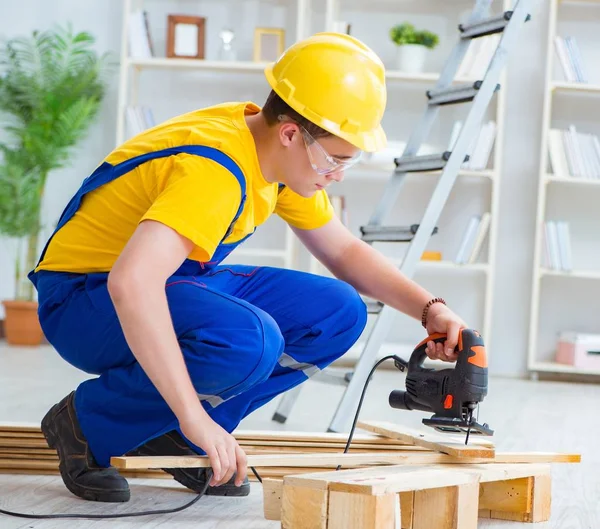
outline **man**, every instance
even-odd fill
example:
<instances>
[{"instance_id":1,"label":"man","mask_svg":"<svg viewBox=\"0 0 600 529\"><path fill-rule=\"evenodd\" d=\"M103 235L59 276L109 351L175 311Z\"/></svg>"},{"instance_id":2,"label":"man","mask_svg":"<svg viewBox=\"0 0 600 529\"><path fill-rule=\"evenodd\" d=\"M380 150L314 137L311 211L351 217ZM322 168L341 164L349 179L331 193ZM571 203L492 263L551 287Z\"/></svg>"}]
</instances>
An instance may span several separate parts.
<instances>
[{"instance_id":1,"label":"man","mask_svg":"<svg viewBox=\"0 0 600 529\"><path fill-rule=\"evenodd\" d=\"M352 235L335 216L324 188L343 178L343 171L358 161L361 152L381 150L387 140L380 124L386 102L384 67L378 57L361 42L348 35L321 33L295 44L264 71L272 91L262 109L252 103L228 103L180 115L131 139L110 153L68 204L31 277L39 293L39 317L47 339L68 363L98 377L84 382L49 411L41 422L48 444L59 451L61 475L69 491L87 500L116 502L130 499L128 483L110 464L110 457L126 454L151 455L207 454L213 475L202 469L167 469L177 480L194 491L201 491L211 476L207 494L246 495L249 491L245 455L231 433L245 416L342 356L356 341L366 325L366 310L358 291L425 322L427 332L447 332L446 350L430 342L428 356L452 361L460 327L466 326L443 302L404 276L381 254ZM275 212L290 224L301 241L335 275L336 279L276 268L219 265L220 261Z\"/></svg>"}]
</instances>

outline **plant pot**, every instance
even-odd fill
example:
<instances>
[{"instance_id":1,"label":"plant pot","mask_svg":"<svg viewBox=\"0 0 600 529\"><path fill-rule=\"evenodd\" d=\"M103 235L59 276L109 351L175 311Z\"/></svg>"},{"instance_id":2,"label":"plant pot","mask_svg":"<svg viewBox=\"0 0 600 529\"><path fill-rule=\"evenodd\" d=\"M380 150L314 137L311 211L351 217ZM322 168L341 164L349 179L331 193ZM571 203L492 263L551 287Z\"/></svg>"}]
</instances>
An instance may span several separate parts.
<instances>
[{"instance_id":1,"label":"plant pot","mask_svg":"<svg viewBox=\"0 0 600 529\"><path fill-rule=\"evenodd\" d=\"M44 336L39 320L37 311L38 307L38 303L33 301L13 301L10 300L2 302L5 309L5 334L8 345L19 345L40 346Z\"/></svg>"},{"instance_id":2,"label":"plant pot","mask_svg":"<svg viewBox=\"0 0 600 529\"><path fill-rule=\"evenodd\" d=\"M428 48L422 45L414 44L404 44L397 47L397 67L400 71L410 73L420 73L424 71L424 67L427 56Z\"/></svg>"}]
</instances>

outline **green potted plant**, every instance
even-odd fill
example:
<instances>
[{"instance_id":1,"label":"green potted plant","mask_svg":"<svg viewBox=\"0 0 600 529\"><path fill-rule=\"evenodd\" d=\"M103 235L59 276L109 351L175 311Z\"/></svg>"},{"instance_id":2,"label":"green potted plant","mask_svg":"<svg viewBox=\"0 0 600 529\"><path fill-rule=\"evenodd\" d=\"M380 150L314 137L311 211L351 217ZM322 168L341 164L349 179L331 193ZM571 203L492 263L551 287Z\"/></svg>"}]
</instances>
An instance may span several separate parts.
<instances>
[{"instance_id":1,"label":"green potted plant","mask_svg":"<svg viewBox=\"0 0 600 529\"><path fill-rule=\"evenodd\" d=\"M0 50L0 121L5 141L0 144L0 234L10 238L16 242L15 260L14 299L4 300L6 337L9 344L34 345L41 343L43 335L39 324L33 286L27 278L27 273L35 267L39 254L39 236L42 226L40 215L47 178L50 172L69 165L74 147L85 135L97 115L106 90L106 76L111 67L108 54L98 56L92 49L95 39L87 32L75 33L70 27L43 31L35 31L29 36L9 39Z\"/></svg>"},{"instance_id":2,"label":"green potted plant","mask_svg":"<svg viewBox=\"0 0 600 529\"><path fill-rule=\"evenodd\" d=\"M416 30L413 24L406 22L393 26L390 30L390 37L392 41L397 47L397 65L398 69L404 72L414 73L423 72L428 50L434 49L439 44L439 38L437 34L426 30Z\"/></svg>"}]
</instances>

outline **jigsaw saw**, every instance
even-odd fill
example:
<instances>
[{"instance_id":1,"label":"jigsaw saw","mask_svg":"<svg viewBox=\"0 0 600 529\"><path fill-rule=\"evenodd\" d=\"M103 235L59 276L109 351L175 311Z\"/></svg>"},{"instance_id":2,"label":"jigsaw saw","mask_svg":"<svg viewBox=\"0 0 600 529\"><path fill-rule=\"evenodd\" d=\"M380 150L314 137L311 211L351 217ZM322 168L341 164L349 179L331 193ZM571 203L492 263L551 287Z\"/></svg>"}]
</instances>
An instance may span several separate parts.
<instances>
[{"instance_id":1,"label":"jigsaw saw","mask_svg":"<svg viewBox=\"0 0 600 529\"><path fill-rule=\"evenodd\" d=\"M463 328L459 333L459 338L456 350L458 355L455 367L444 369L424 368L423 363L426 358L427 342L443 343L446 339L446 334L438 333L430 335L415 347L408 362L396 356L395 366L402 371L407 370L406 383L406 390L393 390L389 396L389 404L395 409L417 410L435 413L422 423L444 433L466 433L465 445L471 433L479 435L492 436L493 432L486 423L480 425L473 417L474 411L487 394L488 379L487 358L485 347L481 335L473 329Z\"/></svg>"}]
</instances>

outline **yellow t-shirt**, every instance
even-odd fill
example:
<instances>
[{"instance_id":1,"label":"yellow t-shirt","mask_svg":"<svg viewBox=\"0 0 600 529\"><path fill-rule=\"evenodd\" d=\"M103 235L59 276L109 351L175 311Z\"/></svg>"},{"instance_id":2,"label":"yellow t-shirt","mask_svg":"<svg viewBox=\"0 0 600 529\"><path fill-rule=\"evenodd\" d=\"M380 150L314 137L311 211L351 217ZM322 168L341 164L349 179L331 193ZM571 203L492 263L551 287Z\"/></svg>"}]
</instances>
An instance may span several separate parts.
<instances>
[{"instance_id":1,"label":"yellow t-shirt","mask_svg":"<svg viewBox=\"0 0 600 529\"><path fill-rule=\"evenodd\" d=\"M188 258L203 262L209 261L228 229L240 205L241 189L237 178L217 162L200 156L182 153L145 162L130 172L85 195L77 212L54 236L38 269L81 273L104 272L109 271L139 223L146 218L162 222L193 242L195 246ZM278 183L268 183L261 173L253 138L244 118L246 114L259 112L260 108L252 102L222 104L198 110L171 119L132 138L108 155L105 161L113 165L149 152L182 145L202 145L218 149L233 159L243 172L246 182L246 200L243 210L225 243L237 242L252 232L274 212L291 225L305 230L322 226L333 217L333 210L325 191L321 190L310 198L304 198L287 188L278 193Z\"/></svg>"}]
</instances>

